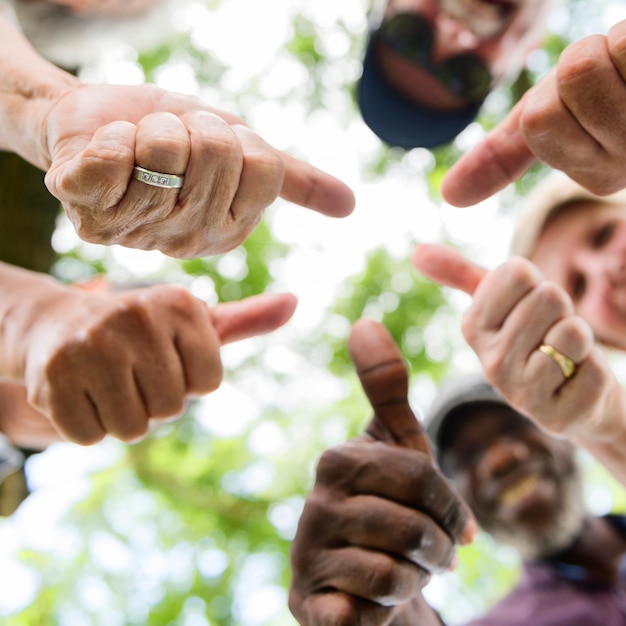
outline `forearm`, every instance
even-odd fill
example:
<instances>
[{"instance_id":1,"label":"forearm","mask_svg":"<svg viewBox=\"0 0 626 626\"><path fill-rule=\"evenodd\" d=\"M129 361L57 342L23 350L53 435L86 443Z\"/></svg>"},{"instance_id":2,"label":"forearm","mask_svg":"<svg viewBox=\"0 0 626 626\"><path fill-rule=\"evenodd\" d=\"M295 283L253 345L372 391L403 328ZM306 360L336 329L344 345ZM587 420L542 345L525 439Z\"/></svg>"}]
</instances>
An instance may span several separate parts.
<instances>
[{"instance_id":1,"label":"forearm","mask_svg":"<svg viewBox=\"0 0 626 626\"><path fill-rule=\"evenodd\" d=\"M39 55L12 22L7 14L0 11L0 79L0 149L17 153L25 159L45 171L50 166L50 156L48 152L46 118L51 105L69 91L81 85L78 79L45 60Z\"/></svg>"},{"instance_id":2,"label":"forearm","mask_svg":"<svg viewBox=\"0 0 626 626\"><path fill-rule=\"evenodd\" d=\"M65 300L71 288L62 285L47 275L29 271L0 262L0 380L24 381L27 350L33 336L41 326L41 321L45 320L48 332L54 332L53 325L58 303Z\"/></svg>"}]
</instances>

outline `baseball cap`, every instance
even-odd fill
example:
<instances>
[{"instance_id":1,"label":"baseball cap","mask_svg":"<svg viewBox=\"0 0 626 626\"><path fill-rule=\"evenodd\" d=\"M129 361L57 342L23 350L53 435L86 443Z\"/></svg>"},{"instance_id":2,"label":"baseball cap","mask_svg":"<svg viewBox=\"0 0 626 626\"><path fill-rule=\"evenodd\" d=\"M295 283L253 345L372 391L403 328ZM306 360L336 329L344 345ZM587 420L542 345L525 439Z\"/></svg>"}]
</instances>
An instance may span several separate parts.
<instances>
[{"instance_id":1,"label":"baseball cap","mask_svg":"<svg viewBox=\"0 0 626 626\"><path fill-rule=\"evenodd\" d=\"M489 404L508 407L506 402L484 378L482 374L469 374L448 379L443 382L434 401L424 419L425 429L434 447L439 464L445 473L446 469L442 457L442 453L447 434L460 414L459 409L470 406Z\"/></svg>"},{"instance_id":2,"label":"baseball cap","mask_svg":"<svg viewBox=\"0 0 626 626\"><path fill-rule=\"evenodd\" d=\"M370 33L365 54L362 73L357 86L357 99L363 120L372 131L383 141L391 146L409 149L419 147L434 148L450 142L476 118L481 104L472 104L462 111L444 112L424 107L395 90L387 81L380 69L374 51L374 36Z\"/></svg>"},{"instance_id":3,"label":"baseball cap","mask_svg":"<svg viewBox=\"0 0 626 626\"><path fill-rule=\"evenodd\" d=\"M549 175L534 187L520 208L510 248L511 255L516 256L530 257L549 218L562 208L570 204L581 201L593 201L626 206L626 189L609 195L602 196L594 194L578 184L562 173L555 171Z\"/></svg>"}]
</instances>

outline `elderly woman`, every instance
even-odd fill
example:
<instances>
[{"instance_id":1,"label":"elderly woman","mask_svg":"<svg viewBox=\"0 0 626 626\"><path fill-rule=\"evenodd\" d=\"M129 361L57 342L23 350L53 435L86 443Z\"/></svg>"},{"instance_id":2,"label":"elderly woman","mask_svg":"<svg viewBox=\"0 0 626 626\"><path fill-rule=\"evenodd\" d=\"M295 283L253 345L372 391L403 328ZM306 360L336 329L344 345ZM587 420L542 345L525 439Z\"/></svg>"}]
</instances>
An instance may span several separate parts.
<instances>
[{"instance_id":1,"label":"elderly woman","mask_svg":"<svg viewBox=\"0 0 626 626\"><path fill-rule=\"evenodd\" d=\"M513 257L489 273L447 247L427 245L417 247L413 260L418 269L438 282L461 289L473 295L473 301L463 318L463 334L481 360L485 374L512 406L530 416L547 429L564 434L587 449L622 481L626 483L626 397L599 344L626 352L626 191L604 196L594 194L562 175L554 173L530 194L521 210L512 245Z\"/></svg>"}]
</instances>

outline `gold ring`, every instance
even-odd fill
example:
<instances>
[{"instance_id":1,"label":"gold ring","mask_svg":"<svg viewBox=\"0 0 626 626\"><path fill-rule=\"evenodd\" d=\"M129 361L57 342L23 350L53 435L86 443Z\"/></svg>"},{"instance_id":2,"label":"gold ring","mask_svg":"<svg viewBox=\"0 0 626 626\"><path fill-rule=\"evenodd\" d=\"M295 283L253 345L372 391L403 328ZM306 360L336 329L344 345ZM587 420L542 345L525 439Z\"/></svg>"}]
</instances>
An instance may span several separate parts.
<instances>
[{"instance_id":1,"label":"gold ring","mask_svg":"<svg viewBox=\"0 0 626 626\"><path fill-rule=\"evenodd\" d=\"M550 345L544 343L539 346L538 350L549 357L558 365L566 380L571 378L576 373L576 364L571 359L560 352Z\"/></svg>"}]
</instances>

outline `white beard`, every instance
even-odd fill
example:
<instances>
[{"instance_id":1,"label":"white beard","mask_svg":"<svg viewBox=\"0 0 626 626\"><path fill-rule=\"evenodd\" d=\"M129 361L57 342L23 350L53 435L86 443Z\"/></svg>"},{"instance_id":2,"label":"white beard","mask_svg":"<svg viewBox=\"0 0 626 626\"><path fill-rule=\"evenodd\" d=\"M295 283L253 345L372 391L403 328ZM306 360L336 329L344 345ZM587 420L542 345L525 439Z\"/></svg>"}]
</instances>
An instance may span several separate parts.
<instances>
[{"instance_id":1,"label":"white beard","mask_svg":"<svg viewBox=\"0 0 626 626\"><path fill-rule=\"evenodd\" d=\"M502 526L491 528L487 525L483 525L484 529L488 532L498 541L516 548L524 560L535 560L555 554L571 545L582 531L587 513L584 503L582 479L581 473L576 469L567 480L562 483L562 496L563 506L559 515L555 517L554 522L548 530L540 535L530 536Z\"/></svg>"}]
</instances>

